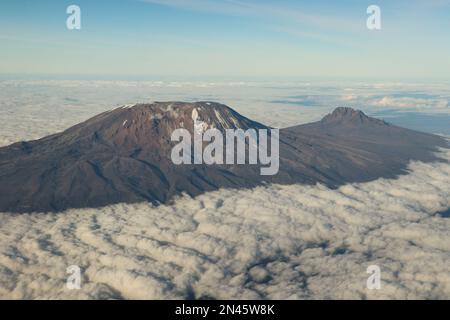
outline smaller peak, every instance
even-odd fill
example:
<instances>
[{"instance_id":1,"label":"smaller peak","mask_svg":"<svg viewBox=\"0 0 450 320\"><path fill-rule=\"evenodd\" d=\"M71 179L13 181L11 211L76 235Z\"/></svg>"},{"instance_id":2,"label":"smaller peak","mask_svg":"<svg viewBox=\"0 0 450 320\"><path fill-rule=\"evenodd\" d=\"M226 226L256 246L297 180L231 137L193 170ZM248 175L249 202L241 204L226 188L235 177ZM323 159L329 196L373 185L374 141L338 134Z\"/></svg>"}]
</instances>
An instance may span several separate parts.
<instances>
[{"instance_id":1,"label":"smaller peak","mask_svg":"<svg viewBox=\"0 0 450 320\"><path fill-rule=\"evenodd\" d=\"M328 123L337 123L341 122L350 123L361 123L370 121L371 119L361 111L348 107L337 107L334 111L323 118L321 122Z\"/></svg>"},{"instance_id":2,"label":"smaller peak","mask_svg":"<svg viewBox=\"0 0 450 320\"><path fill-rule=\"evenodd\" d=\"M353 109L354 108L348 107L338 107L334 109L334 111L330 114L334 117L354 117L356 116L367 117L362 111Z\"/></svg>"}]
</instances>

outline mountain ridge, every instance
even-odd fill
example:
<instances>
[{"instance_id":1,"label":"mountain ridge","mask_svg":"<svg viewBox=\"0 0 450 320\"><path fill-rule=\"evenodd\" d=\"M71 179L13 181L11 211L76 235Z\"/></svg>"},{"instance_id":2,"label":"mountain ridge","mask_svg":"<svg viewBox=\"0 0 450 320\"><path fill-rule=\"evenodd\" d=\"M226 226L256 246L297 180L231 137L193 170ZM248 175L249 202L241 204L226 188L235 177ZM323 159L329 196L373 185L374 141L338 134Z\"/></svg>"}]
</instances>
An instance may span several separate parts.
<instances>
[{"instance_id":1,"label":"mountain ridge","mask_svg":"<svg viewBox=\"0 0 450 320\"><path fill-rule=\"evenodd\" d=\"M201 121L206 128L213 128L223 131L227 129L268 129L269 127L245 117L225 105L206 101L193 103L175 102L159 102L124 106L97 115L62 132L33 141L19 142L0 149L0 212L33 212L60 211L71 208L88 208L123 202L130 203L148 201L157 204L171 202L174 197L183 193L193 196L221 188L250 188L266 183L291 184L297 183L308 184L320 183L335 188L345 183L368 181L382 177L393 177L404 172L410 160L437 161L434 153L440 147L448 147L448 142L440 137L397 127L367 116L363 112L347 108L339 108L318 122L287 128L280 130L280 172L274 176L259 176L259 166L245 165L174 165L169 156L174 143L169 139L174 129L183 128L193 132L195 121Z\"/></svg>"}]
</instances>

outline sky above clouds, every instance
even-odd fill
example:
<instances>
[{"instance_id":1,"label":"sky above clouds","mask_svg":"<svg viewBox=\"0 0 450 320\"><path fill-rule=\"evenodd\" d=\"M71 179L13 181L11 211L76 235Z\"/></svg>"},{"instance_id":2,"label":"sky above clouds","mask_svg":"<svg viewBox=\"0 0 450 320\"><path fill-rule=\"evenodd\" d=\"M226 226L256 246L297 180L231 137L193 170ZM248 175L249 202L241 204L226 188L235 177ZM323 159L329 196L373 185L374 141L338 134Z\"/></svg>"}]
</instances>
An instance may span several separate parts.
<instances>
[{"instance_id":1,"label":"sky above clouds","mask_svg":"<svg viewBox=\"0 0 450 320\"><path fill-rule=\"evenodd\" d=\"M53 1L9 0L0 2L0 74L5 75L49 75L62 77L79 76L118 78L139 78L176 77L181 78L226 77L266 78L289 77L301 78L316 77L398 79L447 79L450 72L450 42L447 37L450 26L450 0L424 1L323 1L189 0L169 0ZM372 32L366 28L367 8L371 3L381 7L382 30ZM66 27L66 7L76 3L81 9L81 30L69 31Z\"/></svg>"}]
</instances>

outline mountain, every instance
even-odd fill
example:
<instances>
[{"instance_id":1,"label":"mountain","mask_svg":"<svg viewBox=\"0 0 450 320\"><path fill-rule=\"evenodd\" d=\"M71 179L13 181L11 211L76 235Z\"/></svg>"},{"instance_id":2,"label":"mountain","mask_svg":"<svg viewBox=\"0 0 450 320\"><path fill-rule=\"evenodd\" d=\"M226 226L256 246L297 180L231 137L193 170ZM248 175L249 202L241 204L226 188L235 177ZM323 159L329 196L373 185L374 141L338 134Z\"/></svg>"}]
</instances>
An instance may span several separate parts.
<instances>
[{"instance_id":1,"label":"mountain","mask_svg":"<svg viewBox=\"0 0 450 320\"><path fill-rule=\"evenodd\" d=\"M171 151L177 142L171 141L171 134L175 129L184 128L193 134L196 119L207 128L215 128L222 132L228 129L270 129L264 125L246 118L225 105L209 102L186 103L180 102L158 102L151 104L140 104L121 107L98 115L65 131L35 141L19 142L0 149L0 212L35 212L60 211L70 208L97 207L120 202L131 203L149 201L155 204L166 203L183 193L193 196L221 188L250 188L266 183L292 184L296 183L311 184L321 183L333 188L349 182L362 182L384 177L392 177L404 173L410 160L438 161L434 153L440 147L449 147L448 141L440 137L397 127L349 108L338 108L318 122L293 127L280 130L280 159L279 172L273 176L260 176L260 165L174 165L171 159Z\"/></svg>"}]
</instances>

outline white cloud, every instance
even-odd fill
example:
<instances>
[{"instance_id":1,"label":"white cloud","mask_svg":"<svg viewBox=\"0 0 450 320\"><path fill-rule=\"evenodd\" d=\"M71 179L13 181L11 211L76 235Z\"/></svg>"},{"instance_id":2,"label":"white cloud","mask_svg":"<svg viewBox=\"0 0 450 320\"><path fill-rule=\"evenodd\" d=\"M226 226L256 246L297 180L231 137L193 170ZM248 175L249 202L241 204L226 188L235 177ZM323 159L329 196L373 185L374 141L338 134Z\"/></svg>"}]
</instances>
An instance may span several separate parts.
<instances>
[{"instance_id":1,"label":"white cloud","mask_svg":"<svg viewBox=\"0 0 450 320\"><path fill-rule=\"evenodd\" d=\"M407 97L396 97L386 96L371 103L375 106L380 107L396 108L401 109L419 110L431 112L450 112L449 103L447 99L440 98L432 99L415 98Z\"/></svg>"},{"instance_id":2,"label":"white cloud","mask_svg":"<svg viewBox=\"0 0 450 320\"><path fill-rule=\"evenodd\" d=\"M356 95L352 94L346 94L348 95L344 95L340 97L340 100L347 102L355 101L358 97Z\"/></svg>"},{"instance_id":3,"label":"white cloud","mask_svg":"<svg viewBox=\"0 0 450 320\"><path fill-rule=\"evenodd\" d=\"M208 297L221 298L261 298L284 299L317 298L408 298L450 298L450 219L437 216L436 212L450 207L450 165L446 163L412 163L410 174L391 180L381 179L373 182L347 185L333 191L322 186L272 186L240 191L222 190L195 198L181 197L174 205L155 208L147 204L126 205L121 204L98 209L72 210L58 214L28 214L20 215L0 214L0 298L117 298L144 299ZM81 290L70 291L65 289L66 267L75 264L83 268L84 276ZM382 287L380 291L366 290L366 268L373 263L381 267ZM450 151L443 155L450 161Z\"/></svg>"}]
</instances>

